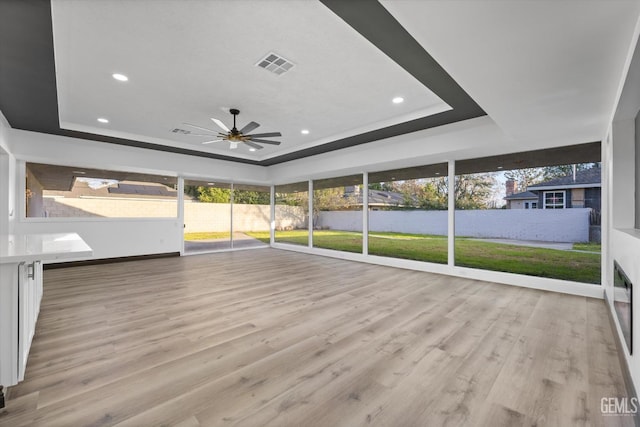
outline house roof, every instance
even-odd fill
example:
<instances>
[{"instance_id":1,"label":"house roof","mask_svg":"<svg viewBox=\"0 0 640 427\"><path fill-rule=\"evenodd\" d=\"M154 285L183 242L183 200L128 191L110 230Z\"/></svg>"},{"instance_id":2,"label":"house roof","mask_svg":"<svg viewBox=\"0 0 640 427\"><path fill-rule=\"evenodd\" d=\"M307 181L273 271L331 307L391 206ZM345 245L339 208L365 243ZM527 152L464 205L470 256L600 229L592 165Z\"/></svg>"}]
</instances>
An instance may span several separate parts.
<instances>
[{"instance_id":1,"label":"house roof","mask_svg":"<svg viewBox=\"0 0 640 427\"><path fill-rule=\"evenodd\" d=\"M177 199L177 191L159 183L122 182L103 186L96 188L91 187L89 183L76 180L73 188L69 191L51 190L47 190L46 196L63 196L67 198L100 197L138 198L161 199Z\"/></svg>"},{"instance_id":2,"label":"house roof","mask_svg":"<svg viewBox=\"0 0 640 427\"><path fill-rule=\"evenodd\" d=\"M369 190L369 205L386 206L399 206L404 204L404 198L403 194L396 192L376 190ZM359 202L362 203L362 196L359 197Z\"/></svg>"},{"instance_id":3,"label":"house roof","mask_svg":"<svg viewBox=\"0 0 640 427\"><path fill-rule=\"evenodd\" d=\"M533 190L549 188L585 186L590 187L601 187L601 168L597 167L594 167L589 169L583 170L577 172L574 179L573 174L569 174L569 175L547 181L528 187L528 190Z\"/></svg>"},{"instance_id":4,"label":"house roof","mask_svg":"<svg viewBox=\"0 0 640 427\"><path fill-rule=\"evenodd\" d=\"M538 195L530 191L526 191L524 192L516 193L511 195L504 198L504 200L521 200L538 199Z\"/></svg>"}]
</instances>

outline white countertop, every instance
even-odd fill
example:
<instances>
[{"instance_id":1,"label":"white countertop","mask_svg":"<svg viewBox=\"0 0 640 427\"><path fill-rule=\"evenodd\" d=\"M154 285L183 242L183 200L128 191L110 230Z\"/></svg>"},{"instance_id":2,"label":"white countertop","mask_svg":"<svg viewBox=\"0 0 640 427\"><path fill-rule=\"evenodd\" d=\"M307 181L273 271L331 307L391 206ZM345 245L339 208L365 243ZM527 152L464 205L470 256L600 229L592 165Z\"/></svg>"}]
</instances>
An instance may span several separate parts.
<instances>
[{"instance_id":1,"label":"white countertop","mask_svg":"<svg viewBox=\"0 0 640 427\"><path fill-rule=\"evenodd\" d=\"M58 233L56 234L18 234L0 235L0 264L53 260L74 259L91 256L94 252L77 233Z\"/></svg>"}]
</instances>

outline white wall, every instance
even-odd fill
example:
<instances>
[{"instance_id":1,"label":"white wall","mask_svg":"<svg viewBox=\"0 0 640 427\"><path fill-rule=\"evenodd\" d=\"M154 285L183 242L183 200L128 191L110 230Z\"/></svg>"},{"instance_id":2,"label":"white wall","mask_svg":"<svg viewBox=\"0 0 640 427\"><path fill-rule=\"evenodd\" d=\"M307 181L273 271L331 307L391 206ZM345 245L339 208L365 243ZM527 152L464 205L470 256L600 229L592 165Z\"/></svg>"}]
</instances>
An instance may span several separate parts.
<instances>
[{"instance_id":1,"label":"white wall","mask_svg":"<svg viewBox=\"0 0 640 427\"><path fill-rule=\"evenodd\" d=\"M0 234L9 234L13 232L13 227L16 216L14 206L15 192L16 159L10 151L9 146L8 135L10 128L4 116L0 113Z\"/></svg>"},{"instance_id":2,"label":"white wall","mask_svg":"<svg viewBox=\"0 0 640 427\"><path fill-rule=\"evenodd\" d=\"M577 134L570 138L565 137L557 139L548 138L542 141L516 141L502 131L488 115L473 119L402 135L349 148L271 166L268 170L271 181L275 184L283 184L316 179L344 176L356 173L381 171L414 166L420 166L445 162L452 160L459 160L532 150L562 146L585 143Z\"/></svg>"},{"instance_id":3,"label":"white wall","mask_svg":"<svg viewBox=\"0 0 640 427\"><path fill-rule=\"evenodd\" d=\"M435 128L420 131L366 144L366 151L362 145L275 165L269 168L270 179L276 184L281 184L321 178L334 177L367 171L372 172L404 167L437 163L456 158L474 157L473 152L490 154L487 150L503 151L513 145L492 120L487 116Z\"/></svg>"},{"instance_id":4,"label":"white wall","mask_svg":"<svg viewBox=\"0 0 640 427\"><path fill-rule=\"evenodd\" d=\"M27 223L17 222L16 227L16 233L52 233L75 232L79 234L94 251L92 259L99 259L143 255L179 252L182 247L182 222L177 219L146 219L90 219L73 219L61 221L36 219Z\"/></svg>"},{"instance_id":5,"label":"white wall","mask_svg":"<svg viewBox=\"0 0 640 427\"><path fill-rule=\"evenodd\" d=\"M188 202L184 204L185 232L229 232L231 224L231 204ZM234 232L253 231L269 231L271 210L270 205L238 204L233 204L233 226ZM305 216L304 211L301 207L281 205L275 205L275 226L277 230L284 228L303 228L305 224Z\"/></svg>"},{"instance_id":6,"label":"white wall","mask_svg":"<svg viewBox=\"0 0 640 427\"><path fill-rule=\"evenodd\" d=\"M637 164L635 160L640 148L636 143L636 126L634 119L640 108L640 45L637 44L640 33L640 18L637 23L627 60L627 67L621 79L619 93L611 122L604 139L603 150L603 204L606 208L603 212L603 284L619 337L623 345L622 350L636 390L640 390L640 264L640 230L634 228L636 215L636 184ZM618 320L613 307L613 263L615 259L631 281L635 289L632 295L633 313L633 355L626 349Z\"/></svg>"},{"instance_id":7,"label":"white wall","mask_svg":"<svg viewBox=\"0 0 640 427\"><path fill-rule=\"evenodd\" d=\"M217 179L222 182L230 182L230 178L236 182L259 184L264 184L268 178L267 169L263 167L238 163L131 147L32 132L10 129L8 137L10 150L18 160L112 170L125 170L134 172L163 174L173 176L180 175L190 177L209 179Z\"/></svg>"},{"instance_id":8,"label":"white wall","mask_svg":"<svg viewBox=\"0 0 640 427\"><path fill-rule=\"evenodd\" d=\"M314 226L320 228L327 228L332 230L355 231L361 232L363 224L363 211L322 211L318 213ZM371 223L371 215L370 216L370 225Z\"/></svg>"},{"instance_id":9,"label":"white wall","mask_svg":"<svg viewBox=\"0 0 640 427\"><path fill-rule=\"evenodd\" d=\"M574 208L559 210L458 210L455 214L455 227L457 236L527 240L554 242L587 242L589 238L589 220L590 208ZM369 230L373 231L441 235L447 235L448 220L447 211L369 211ZM351 211L322 211L319 216L318 226L339 230L362 231L362 213Z\"/></svg>"}]
</instances>

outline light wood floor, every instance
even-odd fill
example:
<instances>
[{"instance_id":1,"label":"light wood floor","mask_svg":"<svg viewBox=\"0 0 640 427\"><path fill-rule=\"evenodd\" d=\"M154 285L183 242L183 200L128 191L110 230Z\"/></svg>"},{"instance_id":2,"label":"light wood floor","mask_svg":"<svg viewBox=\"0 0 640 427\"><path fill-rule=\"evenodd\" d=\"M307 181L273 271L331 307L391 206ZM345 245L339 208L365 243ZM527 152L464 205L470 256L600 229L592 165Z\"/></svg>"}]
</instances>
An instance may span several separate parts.
<instances>
[{"instance_id":1,"label":"light wood floor","mask_svg":"<svg viewBox=\"0 0 640 427\"><path fill-rule=\"evenodd\" d=\"M626 396L612 333L603 301L275 250L258 250L61 269L45 271L45 296L25 381L10 389L7 407L0 415L0 426L220 426L510 426L633 425L630 417L602 417L600 410L600 398Z\"/></svg>"}]
</instances>

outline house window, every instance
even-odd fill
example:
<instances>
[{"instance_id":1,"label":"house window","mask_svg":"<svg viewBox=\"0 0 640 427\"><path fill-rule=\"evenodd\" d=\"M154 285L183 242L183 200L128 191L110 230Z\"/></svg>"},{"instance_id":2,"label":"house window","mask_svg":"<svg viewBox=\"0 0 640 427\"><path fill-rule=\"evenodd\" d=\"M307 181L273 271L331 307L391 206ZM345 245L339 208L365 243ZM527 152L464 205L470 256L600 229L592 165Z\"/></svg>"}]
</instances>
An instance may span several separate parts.
<instances>
[{"instance_id":1,"label":"house window","mask_svg":"<svg viewBox=\"0 0 640 427\"><path fill-rule=\"evenodd\" d=\"M531 202L530 205L531 209L537 209L537 202Z\"/></svg>"},{"instance_id":2,"label":"house window","mask_svg":"<svg viewBox=\"0 0 640 427\"><path fill-rule=\"evenodd\" d=\"M544 194L544 209L561 209L565 208L565 191L545 191Z\"/></svg>"}]
</instances>

